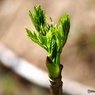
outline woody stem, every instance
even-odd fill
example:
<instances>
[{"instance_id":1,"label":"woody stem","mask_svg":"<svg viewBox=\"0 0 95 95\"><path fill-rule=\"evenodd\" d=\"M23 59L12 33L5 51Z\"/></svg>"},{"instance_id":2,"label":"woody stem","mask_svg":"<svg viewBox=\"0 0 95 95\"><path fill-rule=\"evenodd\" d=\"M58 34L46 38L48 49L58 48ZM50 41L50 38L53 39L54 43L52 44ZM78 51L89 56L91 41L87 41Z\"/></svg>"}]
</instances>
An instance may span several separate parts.
<instances>
[{"instance_id":1,"label":"woody stem","mask_svg":"<svg viewBox=\"0 0 95 95\"><path fill-rule=\"evenodd\" d=\"M49 77L51 78L49 79L50 83L50 86L51 90L50 88L51 95L63 95L62 88L63 84L61 74L63 67L64 66L60 65L60 73L58 77L54 78Z\"/></svg>"}]
</instances>

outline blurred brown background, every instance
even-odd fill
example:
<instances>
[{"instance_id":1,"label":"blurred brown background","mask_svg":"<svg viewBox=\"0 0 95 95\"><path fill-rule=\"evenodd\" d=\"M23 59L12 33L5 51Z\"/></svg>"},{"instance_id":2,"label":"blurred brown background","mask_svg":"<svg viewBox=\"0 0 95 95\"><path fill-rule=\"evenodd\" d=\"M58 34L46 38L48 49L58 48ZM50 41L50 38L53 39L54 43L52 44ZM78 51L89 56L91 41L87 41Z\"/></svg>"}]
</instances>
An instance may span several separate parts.
<instances>
[{"instance_id":1,"label":"blurred brown background","mask_svg":"<svg viewBox=\"0 0 95 95\"><path fill-rule=\"evenodd\" d=\"M56 24L59 18L61 14L62 16L64 13L68 13L70 15L71 19L71 26L70 31L67 42L63 50L61 57L61 62L64 66L63 73L63 78L66 78L72 80L77 81L86 85L90 86L95 87L95 1L93 0L0 0L0 42L7 46L21 57L25 58L28 61L32 64L46 71L45 61L47 54L47 52L36 44L32 42L29 38L25 36L26 32L24 28L24 26L26 26L32 30L35 30L32 23L31 22L28 13L29 10L33 11L33 9L36 4L40 4L45 11L46 11L47 16L47 20L49 23L49 17L52 17L53 20ZM25 95L23 94L11 94L14 95ZM4 95L8 95L6 94L1 94ZM31 95L35 95L33 94L28 94ZM37 95L41 95L39 94L34 94ZM45 95L49 95L47 94L42 94Z\"/></svg>"}]
</instances>

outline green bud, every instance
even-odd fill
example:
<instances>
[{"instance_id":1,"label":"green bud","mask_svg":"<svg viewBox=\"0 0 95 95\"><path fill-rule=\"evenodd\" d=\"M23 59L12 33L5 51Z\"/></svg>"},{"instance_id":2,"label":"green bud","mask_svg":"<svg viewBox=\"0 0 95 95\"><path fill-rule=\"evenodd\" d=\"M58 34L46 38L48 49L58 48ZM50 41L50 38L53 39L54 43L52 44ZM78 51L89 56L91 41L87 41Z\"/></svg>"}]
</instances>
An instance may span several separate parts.
<instances>
[{"instance_id":1,"label":"green bud","mask_svg":"<svg viewBox=\"0 0 95 95\"><path fill-rule=\"evenodd\" d=\"M50 18L51 22L51 24L49 24L46 22L46 18L45 11L41 9L41 6L40 5L36 5L34 8L34 12L33 13L30 11L29 10L29 15L32 22L34 26L37 31L37 32L29 30L29 29L25 27L27 34L28 37L33 41L39 45L43 48L48 52L48 55L46 63L47 69L48 67L49 76L54 77L52 78L58 77L58 76L60 72L60 57L62 50L62 49L65 44L67 40L70 27L70 18L68 14L66 14L60 17L59 19L59 23L55 25L53 21L52 22L52 18Z\"/></svg>"},{"instance_id":2,"label":"green bud","mask_svg":"<svg viewBox=\"0 0 95 95\"><path fill-rule=\"evenodd\" d=\"M48 56L46 60L46 64L48 71L48 73L50 77L54 78L58 77L58 76L60 72L59 66L58 66L54 63L52 61Z\"/></svg>"}]
</instances>

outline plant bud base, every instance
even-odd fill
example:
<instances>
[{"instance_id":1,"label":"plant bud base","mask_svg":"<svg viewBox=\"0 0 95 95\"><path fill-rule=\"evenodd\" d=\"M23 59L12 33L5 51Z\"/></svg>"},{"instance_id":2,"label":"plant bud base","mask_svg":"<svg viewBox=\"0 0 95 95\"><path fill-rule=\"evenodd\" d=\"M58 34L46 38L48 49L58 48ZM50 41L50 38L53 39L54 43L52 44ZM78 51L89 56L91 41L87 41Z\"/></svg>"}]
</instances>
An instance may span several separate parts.
<instances>
[{"instance_id":1,"label":"plant bud base","mask_svg":"<svg viewBox=\"0 0 95 95\"><path fill-rule=\"evenodd\" d=\"M51 76L49 80L50 82L50 89L51 95L63 95L62 88L63 82L61 81L62 77L61 76L61 72L63 68L62 64L61 66L60 64L61 69L59 77L55 78L51 78Z\"/></svg>"}]
</instances>

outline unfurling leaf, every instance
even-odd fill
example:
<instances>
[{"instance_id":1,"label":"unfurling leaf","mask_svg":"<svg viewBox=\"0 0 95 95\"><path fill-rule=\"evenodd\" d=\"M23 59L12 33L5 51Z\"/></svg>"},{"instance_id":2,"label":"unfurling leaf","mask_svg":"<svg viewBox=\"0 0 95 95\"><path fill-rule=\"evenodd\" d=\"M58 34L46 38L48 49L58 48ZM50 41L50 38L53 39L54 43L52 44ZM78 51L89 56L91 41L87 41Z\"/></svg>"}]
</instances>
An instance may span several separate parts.
<instances>
[{"instance_id":1,"label":"unfurling leaf","mask_svg":"<svg viewBox=\"0 0 95 95\"><path fill-rule=\"evenodd\" d=\"M38 5L34 7L34 11L33 14L30 10L29 13L29 15L31 19L31 20L33 23L35 27L35 28L37 31L38 32L45 36L47 28L46 23L46 16L44 10L42 10L40 5Z\"/></svg>"},{"instance_id":2,"label":"unfurling leaf","mask_svg":"<svg viewBox=\"0 0 95 95\"><path fill-rule=\"evenodd\" d=\"M68 14L64 14L64 15L60 17L59 22L62 28L62 32L60 32L62 37L63 37L63 47L65 43L66 43L68 35L70 28L70 18Z\"/></svg>"}]
</instances>

